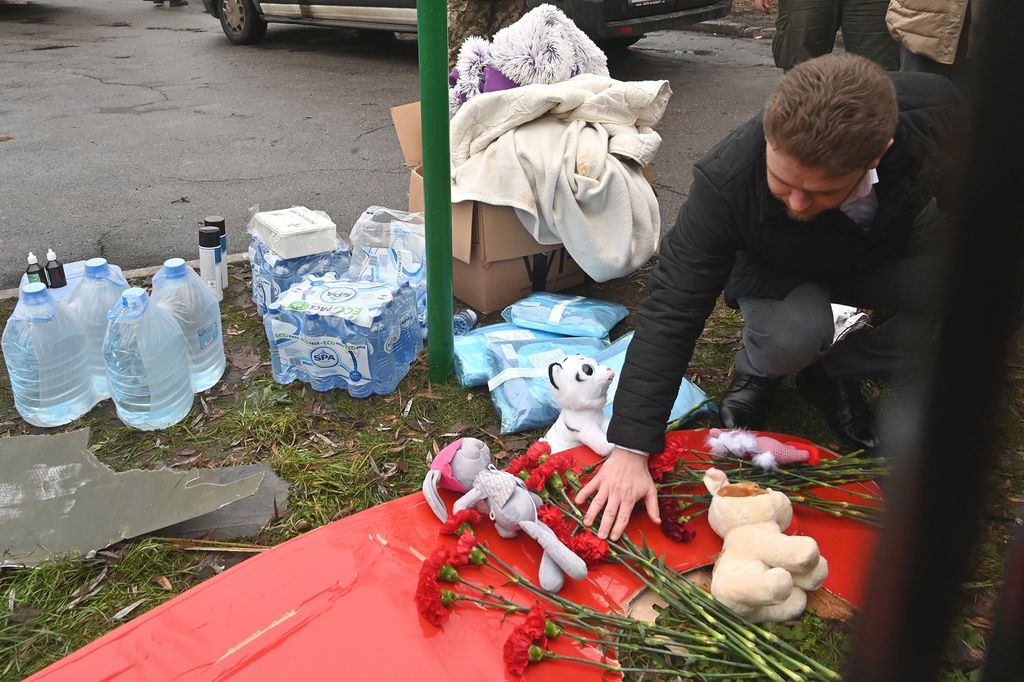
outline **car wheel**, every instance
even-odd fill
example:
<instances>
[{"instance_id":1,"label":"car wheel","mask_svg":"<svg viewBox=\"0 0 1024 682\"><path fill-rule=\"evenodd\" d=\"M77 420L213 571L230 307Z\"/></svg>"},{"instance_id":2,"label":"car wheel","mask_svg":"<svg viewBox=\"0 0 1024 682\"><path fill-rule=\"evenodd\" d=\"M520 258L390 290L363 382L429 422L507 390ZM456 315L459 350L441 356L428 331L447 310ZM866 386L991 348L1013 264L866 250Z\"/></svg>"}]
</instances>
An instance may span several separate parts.
<instances>
[{"instance_id":1,"label":"car wheel","mask_svg":"<svg viewBox=\"0 0 1024 682\"><path fill-rule=\"evenodd\" d=\"M267 22L260 17L252 0L220 0L220 20L224 33L233 44L253 44L263 40L267 30Z\"/></svg>"}]
</instances>

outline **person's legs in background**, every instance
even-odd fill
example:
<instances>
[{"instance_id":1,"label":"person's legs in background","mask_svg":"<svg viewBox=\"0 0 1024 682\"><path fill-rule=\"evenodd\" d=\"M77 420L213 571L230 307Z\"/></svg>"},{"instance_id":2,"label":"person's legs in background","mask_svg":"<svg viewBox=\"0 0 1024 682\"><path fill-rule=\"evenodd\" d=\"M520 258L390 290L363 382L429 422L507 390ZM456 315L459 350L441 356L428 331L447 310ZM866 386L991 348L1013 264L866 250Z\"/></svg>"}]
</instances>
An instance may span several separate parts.
<instances>
[{"instance_id":1,"label":"person's legs in background","mask_svg":"<svg viewBox=\"0 0 1024 682\"><path fill-rule=\"evenodd\" d=\"M845 51L871 59L887 70L894 71L900 69L901 65L899 46L890 36L885 21L889 0L843 0L840 12L840 23Z\"/></svg>"},{"instance_id":2,"label":"person's legs in background","mask_svg":"<svg viewBox=\"0 0 1024 682\"><path fill-rule=\"evenodd\" d=\"M779 0L775 34L772 45L775 65L787 71L800 62L832 52L839 24L840 10L840 0Z\"/></svg>"},{"instance_id":3,"label":"person's legs in background","mask_svg":"<svg viewBox=\"0 0 1024 682\"><path fill-rule=\"evenodd\" d=\"M742 298L738 301L744 321L744 346L736 355L734 376L720 403L720 420L726 428L759 428L764 421L773 396L781 378L800 370L822 357L831 345L834 329L828 290L818 283L806 283L796 288L782 300L762 298Z\"/></svg>"}]
</instances>

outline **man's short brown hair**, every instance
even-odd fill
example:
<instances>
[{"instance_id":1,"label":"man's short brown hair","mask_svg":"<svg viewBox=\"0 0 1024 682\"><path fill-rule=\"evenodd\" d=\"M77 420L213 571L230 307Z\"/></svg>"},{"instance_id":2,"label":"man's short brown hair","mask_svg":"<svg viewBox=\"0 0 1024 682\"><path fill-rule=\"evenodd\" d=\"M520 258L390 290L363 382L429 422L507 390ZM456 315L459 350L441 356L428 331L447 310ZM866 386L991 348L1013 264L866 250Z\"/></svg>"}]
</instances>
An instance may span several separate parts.
<instances>
[{"instance_id":1,"label":"man's short brown hair","mask_svg":"<svg viewBox=\"0 0 1024 682\"><path fill-rule=\"evenodd\" d=\"M803 62L785 74L779 85L767 101L763 117L765 137L774 147L808 167L822 168L837 175L844 175L868 167L883 150L893 135L897 124L898 110L895 89L890 79L879 65L865 58L850 54L823 56Z\"/></svg>"}]
</instances>

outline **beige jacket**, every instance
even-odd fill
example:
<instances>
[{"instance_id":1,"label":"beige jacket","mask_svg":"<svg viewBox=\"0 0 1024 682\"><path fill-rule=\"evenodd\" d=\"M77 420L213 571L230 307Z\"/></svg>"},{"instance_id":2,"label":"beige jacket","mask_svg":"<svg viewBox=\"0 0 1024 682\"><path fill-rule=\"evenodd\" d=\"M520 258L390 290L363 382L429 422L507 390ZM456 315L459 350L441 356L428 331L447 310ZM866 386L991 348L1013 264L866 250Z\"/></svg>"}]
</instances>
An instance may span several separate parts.
<instances>
[{"instance_id":1,"label":"beige jacket","mask_svg":"<svg viewBox=\"0 0 1024 682\"><path fill-rule=\"evenodd\" d=\"M953 64L958 44L968 8L968 0L891 0L886 15L886 23L892 37L909 51L944 64Z\"/></svg>"}]
</instances>

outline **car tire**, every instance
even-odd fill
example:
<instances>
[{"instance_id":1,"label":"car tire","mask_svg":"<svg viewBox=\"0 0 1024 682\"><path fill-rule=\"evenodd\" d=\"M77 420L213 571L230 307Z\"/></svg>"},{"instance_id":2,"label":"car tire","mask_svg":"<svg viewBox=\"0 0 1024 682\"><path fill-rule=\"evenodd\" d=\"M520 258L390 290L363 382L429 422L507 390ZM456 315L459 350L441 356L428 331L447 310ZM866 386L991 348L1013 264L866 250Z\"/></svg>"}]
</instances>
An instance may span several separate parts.
<instances>
[{"instance_id":1,"label":"car tire","mask_svg":"<svg viewBox=\"0 0 1024 682\"><path fill-rule=\"evenodd\" d=\"M219 16L223 31L228 39L235 44L245 45L258 43L264 38L267 30L267 23L259 14L252 0L219 0Z\"/></svg>"}]
</instances>

